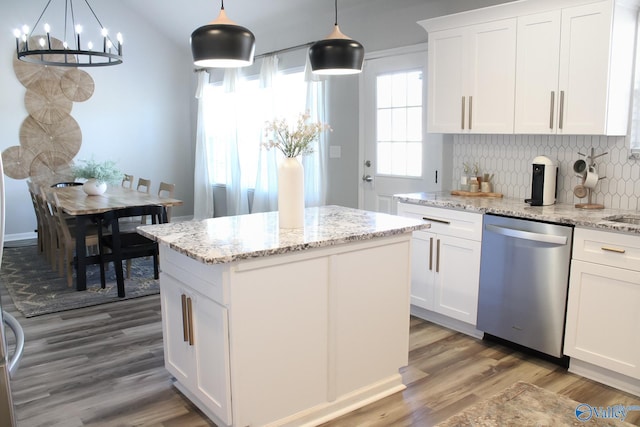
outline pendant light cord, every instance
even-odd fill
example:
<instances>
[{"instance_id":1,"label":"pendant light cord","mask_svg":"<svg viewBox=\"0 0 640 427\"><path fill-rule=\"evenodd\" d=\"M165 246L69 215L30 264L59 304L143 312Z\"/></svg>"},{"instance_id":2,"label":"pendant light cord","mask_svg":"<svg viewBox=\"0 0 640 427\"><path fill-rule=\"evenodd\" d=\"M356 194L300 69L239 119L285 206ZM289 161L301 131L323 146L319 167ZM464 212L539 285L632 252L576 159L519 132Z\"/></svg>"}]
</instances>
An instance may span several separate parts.
<instances>
[{"instance_id":1,"label":"pendant light cord","mask_svg":"<svg viewBox=\"0 0 640 427\"><path fill-rule=\"evenodd\" d=\"M337 0L335 0L335 23L334 25L338 26L338 11Z\"/></svg>"},{"instance_id":2,"label":"pendant light cord","mask_svg":"<svg viewBox=\"0 0 640 427\"><path fill-rule=\"evenodd\" d=\"M224 0L221 0L221 10L224 10Z\"/></svg>"}]
</instances>

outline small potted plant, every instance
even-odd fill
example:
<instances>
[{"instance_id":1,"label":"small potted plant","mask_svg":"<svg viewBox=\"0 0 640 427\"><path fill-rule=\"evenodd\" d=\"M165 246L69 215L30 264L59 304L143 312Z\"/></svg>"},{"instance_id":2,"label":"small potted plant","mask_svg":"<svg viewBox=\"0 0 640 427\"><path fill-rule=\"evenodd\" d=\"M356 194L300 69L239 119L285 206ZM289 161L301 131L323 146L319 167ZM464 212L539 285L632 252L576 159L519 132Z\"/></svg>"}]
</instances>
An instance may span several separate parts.
<instances>
[{"instance_id":1,"label":"small potted plant","mask_svg":"<svg viewBox=\"0 0 640 427\"><path fill-rule=\"evenodd\" d=\"M89 195L102 195L106 190L108 183L116 183L120 181L123 176L122 172L118 169L115 162L110 160L99 162L92 158L89 160L79 160L80 164L72 166L72 173L77 178L82 178L87 180L83 185L83 190Z\"/></svg>"}]
</instances>

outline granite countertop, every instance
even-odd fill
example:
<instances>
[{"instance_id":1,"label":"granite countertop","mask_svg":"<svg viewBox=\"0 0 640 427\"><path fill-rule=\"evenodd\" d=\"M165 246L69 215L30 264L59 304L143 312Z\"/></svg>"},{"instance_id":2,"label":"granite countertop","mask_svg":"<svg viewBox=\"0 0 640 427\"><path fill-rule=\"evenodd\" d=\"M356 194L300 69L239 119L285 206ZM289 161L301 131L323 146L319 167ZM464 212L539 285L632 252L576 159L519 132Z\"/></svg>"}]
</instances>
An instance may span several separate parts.
<instances>
[{"instance_id":1,"label":"granite countertop","mask_svg":"<svg viewBox=\"0 0 640 427\"><path fill-rule=\"evenodd\" d=\"M142 226L137 228L139 233L190 257L206 264L228 263L239 260L287 253L401 234L430 227L422 221L391 215L371 212L337 206L325 206L305 209L305 227L301 229L281 230L278 225L278 212L272 212L180 222L166 224Z\"/></svg>"},{"instance_id":2,"label":"granite countertop","mask_svg":"<svg viewBox=\"0 0 640 427\"><path fill-rule=\"evenodd\" d=\"M427 206L448 208L481 213L490 213L526 219L530 219L599 229L640 235L640 225L629 224L611 221L604 218L632 215L640 217L640 212L620 209L580 209L571 204L565 204L561 203L547 206L530 206L520 199L454 196L447 192L438 192L434 193L418 193L398 194L394 196L397 201Z\"/></svg>"}]
</instances>

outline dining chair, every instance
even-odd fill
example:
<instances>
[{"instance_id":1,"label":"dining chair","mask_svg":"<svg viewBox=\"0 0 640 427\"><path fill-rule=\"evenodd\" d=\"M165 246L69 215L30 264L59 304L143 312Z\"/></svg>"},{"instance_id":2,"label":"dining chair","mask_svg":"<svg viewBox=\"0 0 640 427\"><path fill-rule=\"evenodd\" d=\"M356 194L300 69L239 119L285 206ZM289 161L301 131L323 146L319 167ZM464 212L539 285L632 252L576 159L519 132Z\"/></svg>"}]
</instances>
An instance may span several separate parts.
<instances>
[{"instance_id":1,"label":"dining chair","mask_svg":"<svg viewBox=\"0 0 640 427\"><path fill-rule=\"evenodd\" d=\"M162 181L159 186L158 193L157 193L159 197L164 197L173 198L175 189L175 184L167 183ZM166 210L167 214L167 222L171 222L171 214L172 208L167 206Z\"/></svg>"},{"instance_id":2,"label":"dining chair","mask_svg":"<svg viewBox=\"0 0 640 427\"><path fill-rule=\"evenodd\" d=\"M50 264L53 271L57 270L62 277L63 271L57 268L59 264L58 260L60 256L59 251L59 241L56 223L53 213L46 199L45 187L40 187L39 192L35 196L43 223L44 227L44 233L45 255L47 260Z\"/></svg>"},{"instance_id":3,"label":"dining chair","mask_svg":"<svg viewBox=\"0 0 640 427\"><path fill-rule=\"evenodd\" d=\"M46 191L43 196L46 201L54 219L57 233L57 239L59 247L58 262L59 274L66 270L67 285L71 288L73 280L73 271L72 267L74 259L74 253L80 250L86 251L91 247L99 247L99 240L98 229L96 225L92 224L87 227L85 241L85 248L76 248L75 227L70 226L64 214L63 210L58 207L59 203L58 197L56 193L51 191ZM105 281L103 276L100 281ZM103 269L101 269L101 274L103 273Z\"/></svg>"},{"instance_id":4,"label":"dining chair","mask_svg":"<svg viewBox=\"0 0 640 427\"><path fill-rule=\"evenodd\" d=\"M39 252L46 255L46 244L45 227L43 223L43 220L40 207L37 199L37 195L39 192L39 190L35 183L31 181L27 181L28 188L33 206L36 219L36 224L37 244Z\"/></svg>"},{"instance_id":5,"label":"dining chair","mask_svg":"<svg viewBox=\"0 0 640 427\"><path fill-rule=\"evenodd\" d=\"M159 279L158 244L136 232L121 231L119 222L121 218L144 216L150 216L152 224L166 223L166 213L163 206L148 205L142 206L129 207L110 211L103 214L99 225L99 251L101 258L100 266L101 272L101 285L105 288L105 265L113 261L116 276L118 293L119 298L125 297L123 261L136 258L152 256L154 265L154 278ZM104 235L104 231L111 228L111 235Z\"/></svg>"},{"instance_id":6,"label":"dining chair","mask_svg":"<svg viewBox=\"0 0 640 427\"><path fill-rule=\"evenodd\" d=\"M122 181L122 187L127 188L133 188L134 177L133 175L125 174L124 175Z\"/></svg>"},{"instance_id":7,"label":"dining chair","mask_svg":"<svg viewBox=\"0 0 640 427\"><path fill-rule=\"evenodd\" d=\"M151 185L151 181L149 179L139 178L138 181L136 189L139 191L149 194L150 192Z\"/></svg>"}]
</instances>

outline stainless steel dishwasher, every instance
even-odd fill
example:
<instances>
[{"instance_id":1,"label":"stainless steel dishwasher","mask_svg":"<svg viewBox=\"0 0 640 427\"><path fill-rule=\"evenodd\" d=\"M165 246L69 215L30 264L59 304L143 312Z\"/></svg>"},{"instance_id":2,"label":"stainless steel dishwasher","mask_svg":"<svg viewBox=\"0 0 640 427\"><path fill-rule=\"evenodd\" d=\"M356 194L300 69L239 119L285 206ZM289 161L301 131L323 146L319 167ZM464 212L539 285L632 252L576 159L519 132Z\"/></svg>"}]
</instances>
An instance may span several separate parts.
<instances>
[{"instance_id":1,"label":"stainless steel dishwasher","mask_svg":"<svg viewBox=\"0 0 640 427\"><path fill-rule=\"evenodd\" d=\"M562 357L567 295L573 231L574 227L486 214L484 220L482 243L477 328L486 333L558 358Z\"/></svg>"}]
</instances>

